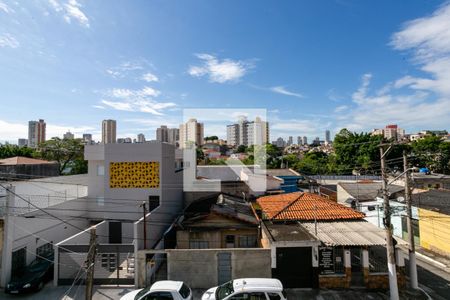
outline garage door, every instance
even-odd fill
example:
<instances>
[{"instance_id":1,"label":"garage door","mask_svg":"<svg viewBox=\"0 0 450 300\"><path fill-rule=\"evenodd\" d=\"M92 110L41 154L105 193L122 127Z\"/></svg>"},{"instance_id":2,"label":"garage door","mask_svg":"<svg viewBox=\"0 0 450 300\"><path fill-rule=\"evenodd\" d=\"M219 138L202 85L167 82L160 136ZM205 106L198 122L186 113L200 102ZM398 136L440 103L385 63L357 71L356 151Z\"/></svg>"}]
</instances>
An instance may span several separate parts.
<instances>
[{"instance_id":1,"label":"garage door","mask_svg":"<svg viewBox=\"0 0 450 300\"><path fill-rule=\"evenodd\" d=\"M280 280L283 284L284 288L312 288L313 286L314 280L312 264L312 248L308 247L289 247L285 248L276 248L276 269L272 269L272 276Z\"/></svg>"}]
</instances>

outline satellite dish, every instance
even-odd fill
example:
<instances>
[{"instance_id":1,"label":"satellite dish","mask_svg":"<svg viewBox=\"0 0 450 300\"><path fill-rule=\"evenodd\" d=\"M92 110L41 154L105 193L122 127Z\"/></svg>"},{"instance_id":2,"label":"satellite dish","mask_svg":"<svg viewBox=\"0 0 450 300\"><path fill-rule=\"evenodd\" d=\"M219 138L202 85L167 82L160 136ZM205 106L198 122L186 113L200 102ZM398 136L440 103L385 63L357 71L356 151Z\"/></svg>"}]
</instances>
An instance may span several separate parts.
<instances>
[{"instance_id":1,"label":"satellite dish","mask_svg":"<svg viewBox=\"0 0 450 300\"><path fill-rule=\"evenodd\" d=\"M405 198L401 196L397 198L398 203L399 202L403 202L401 203L405 202Z\"/></svg>"}]
</instances>

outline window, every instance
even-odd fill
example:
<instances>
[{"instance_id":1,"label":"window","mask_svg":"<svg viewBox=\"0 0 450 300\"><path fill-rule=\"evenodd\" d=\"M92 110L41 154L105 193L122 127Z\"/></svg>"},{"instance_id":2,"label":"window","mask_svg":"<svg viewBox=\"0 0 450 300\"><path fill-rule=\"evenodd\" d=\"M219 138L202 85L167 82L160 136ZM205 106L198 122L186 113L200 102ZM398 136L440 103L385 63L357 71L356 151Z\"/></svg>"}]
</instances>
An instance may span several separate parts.
<instances>
[{"instance_id":1,"label":"window","mask_svg":"<svg viewBox=\"0 0 450 300\"><path fill-rule=\"evenodd\" d=\"M250 293L243 293L237 294L231 297L230 300L267 300L265 293L261 292L254 292Z\"/></svg>"},{"instance_id":2,"label":"window","mask_svg":"<svg viewBox=\"0 0 450 300\"><path fill-rule=\"evenodd\" d=\"M96 199L97 206L104 206L104 197L102 196L97 196Z\"/></svg>"},{"instance_id":3,"label":"window","mask_svg":"<svg viewBox=\"0 0 450 300\"><path fill-rule=\"evenodd\" d=\"M249 235L247 236L240 236L239 239L239 247L242 248L252 248L257 246L257 242L256 241L257 239L255 235Z\"/></svg>"},{"instance_id":4,"label":"window","mask_svg":"<svg viewBox=\"0 0 450 300\"><path fill-rule=\"evenodd\" d=\"M280 295L277 293L267 293L270 300L280 300L282 299Z\"/></svg>"},{"instance_id":5,"label":"window","mask_svg":"<svg viewBox=\"0 0 450 300\"><path fill-rule=\"evenodd\" d=\"M36 255L38 259L44 257L46 258L52 256L54 251L52 243L47 243L37 248L36 249Z\"/></svg>"},{"instance_id":6,"label":"window","mask_svg":"<svg viewBox=\"0 0 450 300\"><path fill-rule=\"evenodd\" d=\"M384 272L382 273L388 272L387 265L387 255L386 250L384 246L373 246L369 248L369 272Z\"/></svg>"},{"instance_id":7,"label":"window","mask_svg":"<svg viewBox=\"0 0 450 300\"><path fill-rule=\"evenodd\" d=\"M226 247L229 248L234 248L235 246L235 236L233 235L226 235L225 239Z\"/></svg>"},{"instance_id":8,"label":"window","mask_svg":"<svg viewBox=\"0 0 450 300\"><path fill-rule=\"evenodd\" d=\"M208 249L209 247L209 242L207 241L194 240L190 240L189 243L189 248L192 249Z\"/></svg>"},{"instance_id":9,"label":"window","mask_svg":"<svg viewBox=\"0 0 450 300\"><path fill-rule=\"evenodd\" d=\"M155 293L151 293L144 297L143 300L172 300L174 299L171 293L169 292L153 292Z\"/></svg>"},{"instance_id":10,"label":"window","mask_svg":"<svg viewBox=\"0 0 450 300\"><path fill-rule=\"evenodd\" d=\"M183 284L179 291L180 295L184 298L188 298L189 294L190 296L190 291L189 287L188 287L184 284Z\"/></svg>"},{"instance_id":11,"label":"window","mask_svg":"<svg viewBox=\"0 0 450 300\"><path fill-rule=\"evenodd\" d=\"M97 176L102 176L106 175L103 173L105 173L105 169L103 165L97 165Z\"/></svg>"},{"instance_id":12,"label":"window","mask_svg":"<svg viewBox=\"0 0 450 300\"><path fill-rule=\"evenodd\" d=\"M159 196L149 196L149 212L153 211L155 209L160 205L160 201Z\"/></svg>"}]
</instances>

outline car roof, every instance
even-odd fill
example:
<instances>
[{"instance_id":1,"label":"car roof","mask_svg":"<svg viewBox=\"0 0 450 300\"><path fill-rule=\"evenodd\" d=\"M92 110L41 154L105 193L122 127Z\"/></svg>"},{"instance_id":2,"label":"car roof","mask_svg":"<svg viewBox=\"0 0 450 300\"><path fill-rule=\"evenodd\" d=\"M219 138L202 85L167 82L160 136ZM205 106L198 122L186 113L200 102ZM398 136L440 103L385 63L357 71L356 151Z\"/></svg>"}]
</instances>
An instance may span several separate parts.
<instances>
[{"instance_id":1,"label":"car roof","mask_svg":"<svg viewBox=\"0 0 450 300\"><path fill-rule=\"evenodd\" d=\"M268 278L243 278L239 279L233 280L233 289L236 291L251 291L255 290L262 291L282 291L283 289L282 283L278 279Z\"/></svg>"},{"instance_id":2,"label":"car roof","mask_svg":"<svg viewBox=\"0 0 450 300\"><path fill-rule=\"evenodd\" d=\"M151 292L158 291L179 291L183 284L183 282L181 281L174 281L168 280L164 280L162 281L158 281L153 284L150 289Z\"/></svg>"}]
</instances>

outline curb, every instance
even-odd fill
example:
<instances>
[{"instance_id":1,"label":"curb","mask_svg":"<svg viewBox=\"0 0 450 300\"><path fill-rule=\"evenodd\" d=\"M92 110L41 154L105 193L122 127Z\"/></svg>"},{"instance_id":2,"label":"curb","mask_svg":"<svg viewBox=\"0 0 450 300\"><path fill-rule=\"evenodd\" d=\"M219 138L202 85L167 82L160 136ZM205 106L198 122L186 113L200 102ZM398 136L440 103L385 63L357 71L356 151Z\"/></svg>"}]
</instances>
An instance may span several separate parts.
<instances>
[{"instance_id":1,"label":"curb","mask_svg":"<svg viewBox=\"0 0 450 300\"><path fill-rule=\"evenodd\" d=\"M444 269L448 267L444 264L429 257L418 252L416 252L416 256L421 259L429 262L434 264L434 265Z\"/></svg>"}]
</instances>

